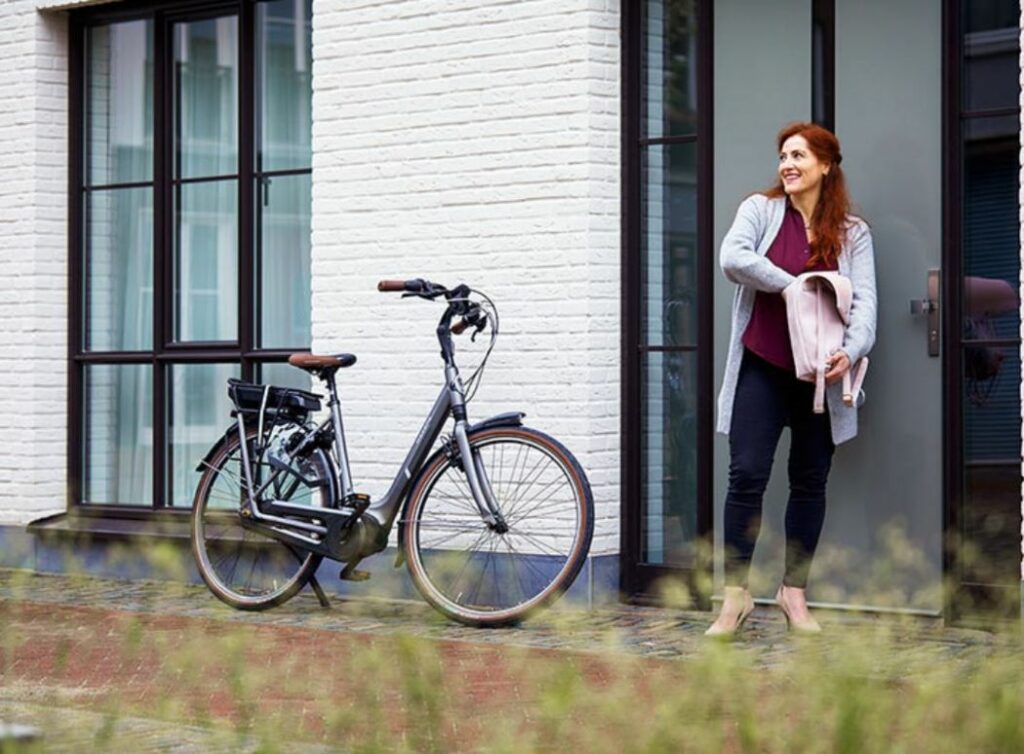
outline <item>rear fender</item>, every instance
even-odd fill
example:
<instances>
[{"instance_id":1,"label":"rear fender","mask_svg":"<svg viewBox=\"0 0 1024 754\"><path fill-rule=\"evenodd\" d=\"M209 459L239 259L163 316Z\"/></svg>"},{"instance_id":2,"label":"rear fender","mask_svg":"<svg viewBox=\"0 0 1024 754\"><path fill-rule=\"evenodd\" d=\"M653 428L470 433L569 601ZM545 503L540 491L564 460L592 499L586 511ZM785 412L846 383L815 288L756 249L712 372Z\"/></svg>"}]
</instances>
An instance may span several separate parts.
<instances>
[{"instance_id":1,"label":"rear fender","mask_svg":"<svg viewBox=\"0 0 1024 754\"><path fill-rule=\"evenodd\" d=\"M238 433L238 425L234 423L229 425L220 438L212 445L203 458L196 467L196 471L201 472L205 471L208 467L209 463L217 452Z\"/></svg>"}]
</instances>

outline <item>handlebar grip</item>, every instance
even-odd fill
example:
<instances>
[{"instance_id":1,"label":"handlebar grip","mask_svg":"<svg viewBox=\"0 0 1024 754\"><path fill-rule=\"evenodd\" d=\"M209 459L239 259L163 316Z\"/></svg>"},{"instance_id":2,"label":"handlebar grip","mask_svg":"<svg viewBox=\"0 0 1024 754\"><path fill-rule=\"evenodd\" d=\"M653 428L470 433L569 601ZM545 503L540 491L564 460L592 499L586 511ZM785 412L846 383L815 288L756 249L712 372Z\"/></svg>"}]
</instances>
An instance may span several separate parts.
<instances>
[{"instance_id":1,"label":"handlebar grip","mask_svg":"<svg viewBox=\"0 0 1024 754\"><path fill-rule=\"evenodd\" d=\"M406 282L401 280L380 280L377 286L379 292L402 292L406 291Z\"/></svg>"},{"instance_id":2,"label":"handlebar grip","mask_svg":"<svg viewBox=\"0 0 1024 754\"><path fill-rule=\"evenodd\" d=\"M451 332L456 335L458 335L465 331L470 325L469 320L463 318L451 326Z\"/></svg>"}]
</instances>

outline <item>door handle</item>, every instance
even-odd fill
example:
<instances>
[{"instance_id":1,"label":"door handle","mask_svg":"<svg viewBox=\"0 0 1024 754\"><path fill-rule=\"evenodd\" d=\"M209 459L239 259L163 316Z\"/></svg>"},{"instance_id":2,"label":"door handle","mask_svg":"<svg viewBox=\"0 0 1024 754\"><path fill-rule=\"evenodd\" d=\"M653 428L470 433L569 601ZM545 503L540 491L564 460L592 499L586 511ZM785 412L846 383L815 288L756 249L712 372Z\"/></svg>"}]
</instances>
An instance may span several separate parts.
<instances>
[{"instance_id":1,"label":"door handle","mask_svg":"<svg viewBox=\"0 0 1024 754\"><path fill-rule=\"evenodd\" d=\"M940 353L939 329L940 311L939 289L940 285L940 270L932 269L927 272L927 298L919 299L911 299L910 304L910 311L912 315L927 315L927 329L928 353L930 357L938 357Z\"/></svg>"}]
</instances>

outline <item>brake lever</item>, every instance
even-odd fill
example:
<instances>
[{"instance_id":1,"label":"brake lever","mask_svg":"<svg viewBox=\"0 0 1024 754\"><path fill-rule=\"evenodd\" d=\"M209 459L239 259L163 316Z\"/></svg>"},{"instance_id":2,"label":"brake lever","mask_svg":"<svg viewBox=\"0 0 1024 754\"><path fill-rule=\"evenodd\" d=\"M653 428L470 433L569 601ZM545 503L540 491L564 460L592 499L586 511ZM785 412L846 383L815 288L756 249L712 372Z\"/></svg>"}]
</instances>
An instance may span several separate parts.
<instances>
[{"instance_id":1,"label":"brake lever","mask_svg":"<svg viewBox=\"0 0 1024 754\"><path fill-rule=\"evenodd\" d=\"M476 336L485 329L487 325L487 313L481 312L480 316L477 322L476 322L474 331L471 335L471 342L475 342Z\"/></svg>"}]
</instances>

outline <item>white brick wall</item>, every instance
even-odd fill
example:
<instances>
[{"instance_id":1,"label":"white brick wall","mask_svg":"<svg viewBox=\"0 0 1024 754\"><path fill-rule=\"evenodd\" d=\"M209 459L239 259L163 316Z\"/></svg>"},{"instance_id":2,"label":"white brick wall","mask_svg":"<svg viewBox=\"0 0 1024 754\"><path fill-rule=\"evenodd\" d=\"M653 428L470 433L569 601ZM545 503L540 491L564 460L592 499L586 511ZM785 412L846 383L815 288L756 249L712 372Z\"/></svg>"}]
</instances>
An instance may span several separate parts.
<instances>
[{"instance_id":1,"label":"white brick wall","mask_svg":"<svg viewBox=\"0 0 1024 754\"><path fill-rule=\"evenodd\" d=\"M376 496L384 491L442 383L434 331L439 306L376 292L380 278L427 277L448 284L465 281L492 294L502 313L502 334L470 417L480 419L503 410L525 409L528 423L558 437L578 455L594 486L598 522L594 553L618 550L619 416L619 68L618 3L608 0L490 0L465 4L443 0L316 0L314 4L313 265L313 350L349 350L361 360L340 378L356 488ZM459 338L463 366L483 349Z\"/></svg>"},{"instance_id":2,"label":"white brick wall","mask_svg":"<svg viewBox=\"0 0 1024 754\"><path fill-rule=\"evenodd\" d=\"M66 220L67 99L66 86L66 24L63 16L37 13L32 2L6 2L0 5L0 128L0 304L0 468L0 523L21 523L65 508L66 346L67 315L66 302L67 251Z\"/></svg>"},{"instance_id":3,"label":"white brick wall","mask_svg":"<svg viewBox=\"0 0 1024 754\"><path fill-rule=\"evenodd\" d=\"M352 349L362 360L343 379L354 471L361 489L380 494L441 385L433 331L438 308L375 293L379 277L425 276L448 282L465 280L493 294L502 309L504 332L471 417L517 408L528 411L530 423L559 437L576 453L592 477L599 517L595 552L618 549L619 182L618 148L619 66L618 3L608 0L489 2L316 0L314 7L314 349ZM1 182L0 187L0 313L6 325L0 331L0 523L22 523L65 507L67 218L66 199L66 16L49 10L84 4L79 0L37 3L9 0L0 5ZM464 365L483 349L466 343Z\"/></svg>"}]
</instances>

